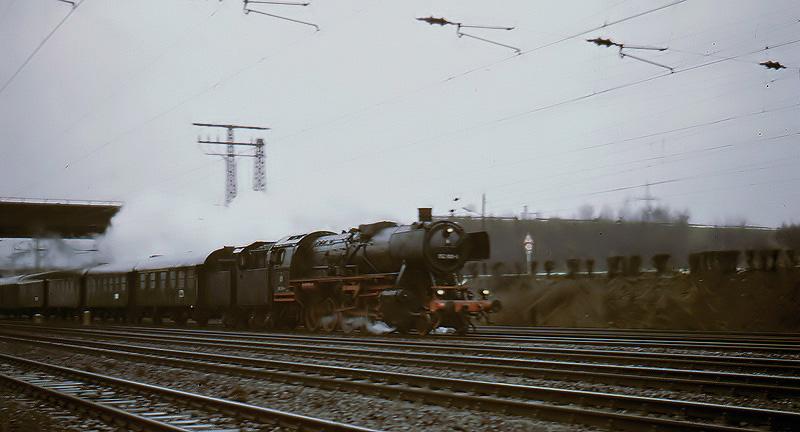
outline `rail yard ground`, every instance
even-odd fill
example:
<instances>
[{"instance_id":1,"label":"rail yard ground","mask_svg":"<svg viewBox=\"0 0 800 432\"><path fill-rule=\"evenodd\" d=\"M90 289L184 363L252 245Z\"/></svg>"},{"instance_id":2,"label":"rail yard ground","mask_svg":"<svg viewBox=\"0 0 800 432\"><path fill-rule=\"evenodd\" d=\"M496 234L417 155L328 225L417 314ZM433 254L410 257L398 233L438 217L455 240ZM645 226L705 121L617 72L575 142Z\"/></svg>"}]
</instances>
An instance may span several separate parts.
<instances>
[{"instance_id":1,"label":"rail yard ground","mask_svg":"<svg viewBox=\"0 0 800 432\"><path fill-rule=\"evenodd\" d=\"M505 326L478 327L478 333L465 336L388 336L235 331L214 327L133 326L108 324L83 326L67 323L34 324L23 320L0 320L0 378L5 382L0 393L0 430L114 430L118 428L156 430L429 430L433 431L704 430L793 430L800 420L800 333L716 332L509 327Z\"/></svg>"}]
</instances>

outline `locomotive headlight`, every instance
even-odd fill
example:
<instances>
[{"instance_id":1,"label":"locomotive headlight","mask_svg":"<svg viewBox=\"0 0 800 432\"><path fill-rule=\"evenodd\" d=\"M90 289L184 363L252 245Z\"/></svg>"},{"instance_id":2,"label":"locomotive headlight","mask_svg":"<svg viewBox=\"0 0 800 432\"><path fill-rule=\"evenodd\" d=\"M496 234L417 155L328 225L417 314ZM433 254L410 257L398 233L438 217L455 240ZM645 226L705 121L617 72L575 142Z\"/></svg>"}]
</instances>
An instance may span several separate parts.
<instances>
[{"instance_id":1,"label":"locomotive headlight","mask_svg":"<svg viewBox=\"0 0 800 432\"><path fill-rule=\"evenodd\" d=\"M487 297L490 293L491 292L487 289L485 289L480 292L484 295L487 295Z\"/></svg>"},{"instance_id":2,"label":"locomotive headlight","mask_svg":"<svg viewBox=\"0 0 800 432\"><path fill-rule=\"evenodd\" d=\"M440 296L443 296L445 292L443 289L438 289L437 291L436 289L436 294Z\"/></svg>"},{"instance_id":3,"label":"locomotive headlight","mask_svg":"<svg viewBox=\"0 0 800 432\"><path fill-rule=\"evenodd\" d=\"M453 227L449 227L446 229L447 233L452 233L454 232L454 228Z\"/></svg>"}]
</instances>

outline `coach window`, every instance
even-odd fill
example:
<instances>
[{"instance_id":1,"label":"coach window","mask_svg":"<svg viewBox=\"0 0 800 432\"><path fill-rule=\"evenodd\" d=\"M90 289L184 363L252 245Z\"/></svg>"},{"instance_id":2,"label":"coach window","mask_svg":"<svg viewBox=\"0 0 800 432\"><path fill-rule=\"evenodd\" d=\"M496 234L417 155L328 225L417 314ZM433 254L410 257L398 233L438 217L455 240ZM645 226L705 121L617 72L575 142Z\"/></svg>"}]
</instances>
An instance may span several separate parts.
<instances>
[{"instance_id":1,"label":"coach window","mask_svg":"<svg viewBox=\"0 0 800 432\"><path fill-rule=\"evenodd\" d=\"M165 289L167 286L167 272L165 271L161 272L160 273L160 286L158 286L162 289Z\"/></svg>"},{"instance_id":2,"label":"coach window","mask_svg":"<svg viewBox=\"0 0 800 432\"><path fill-rule=\"evenodd\" d=\"M186 275L187 281L187 287L191 289L194 285L194 269L188 269L187 272L187 277Z\"/></svg>"},{"instance_id":3,"label":"coach window","mask_svg":"<svg viewBox=\"0 0 800 432\"><path fill-rule=\"evenodd\" d=\"M124 277L122 278L121 279L121 283L120 285L121 291L125 291L127 287L127 282L125 277Z\"/></svg>"},{"instance_id":4,"label":"coach window","mask_svg":"<svg viewBox=\"0 0 800 432\"><path fill-rule=\"evenodd\" d=\"M178 282L177 286L180 290L181 289L185 288L185 274L183 270L178 270L177 274L178 276Z\"/></svg>"},{"instance_id":5,"label":"coach window","mask_svg":"<svg viewBox=\"0 0 800 432\"><path fill-rule=\"evenodd\" d=\"M173 289L177 287L177 278L176 271L174 270L169 271L170 288L174 288Z\"/></svg>"},{"instance_id":6,"label":"coach window","mask_svg":"<svg viewBox=\"0 0 800 432\"><path fill-rule=\"evenodd\" d=\"M152 272L154 273L149 273L149 288L151 289L155 289L156 287L156 273Z\"/></svg>"}]
</instances>

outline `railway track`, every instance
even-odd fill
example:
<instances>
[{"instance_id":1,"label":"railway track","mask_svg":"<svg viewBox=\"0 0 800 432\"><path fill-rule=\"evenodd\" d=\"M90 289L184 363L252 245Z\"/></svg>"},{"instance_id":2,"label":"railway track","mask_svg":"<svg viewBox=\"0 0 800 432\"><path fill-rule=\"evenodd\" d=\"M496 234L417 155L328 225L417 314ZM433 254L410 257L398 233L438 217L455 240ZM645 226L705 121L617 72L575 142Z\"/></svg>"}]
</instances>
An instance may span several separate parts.
<instances>
[{"instance_id":1,"label":"railway track","mask_svg":"<svg viewBox=\"0 0 800 432\"><path fill-rule=\"evenodd\" d=\"M129 430L182 431L229 431L240 430L244 424L244 430L259 430L264 425L289 427L304 430L317 430L365 432L370 429L250 405L108 376L4 354L0 354L0 381L29 394L58 403L110 422Z\"/></svg>"},{"instance_id":2,"label":"railway track","mask_svg":"<svg viewBox=\"0 0 800 432\"><path fill-rule=\"evenodd\" d=\"M736 345L728 343L722 344L715 343L691 344L685 344L681 341L672 341L675 343L652 343L647 340L639 339L621 340L605 338L596 339L586 338L562 338L558 339L538 338L510 339L502 338L483 338L480 334L468 337L448 336L432 338L419 338L409 339L419 343L427 343L445 347L449 343L475 347L476 342L489 346L486 342L532 344L551 344L586 345L643 348L665 348L689 350L734 351L746 352L763 351L772 354L780 353L795 354L800 353L800 344L757 344L753 343ZM269 333L241 332L214 330L153 327L111 326L107 328L125 331L138 331L156 333L206 335L260 339L288 338L318 341L343 341L353 343L369 344L377 341L389 343L400 340L407 344L408 338L343 336L339 334L317 335L306 333ZM525 347L514 347L509 345L501 348L523 351Z\"/></svg>"},{"instance_id":3,"label":"railway track","mask_svg":"<svg viewBox=\"0 0 800 432\"><path fill-rule=\"evenodd\" d=\"M800 335L794 334L765 333L705 332L614 329L558 329L523 327L489 326L479 326L476 333L463 336L449 335L437 335L431 339L449 341L544 344L558 344L676 349L695 350L768 352L773 353L800 354ZM255 332L241 332L224 329L203 328L187 329L174 327L170 328L141 325L113 325L108 327L124 330L164 331L171 332L179 331L247 337L263 335ZM277 335L296 337L320 337L339 336L349 340L359 339L358 335L344 337L340 332L322 336L302 331L277 333ZM394 337L403 338L408 336L386 335L390 340ZM27 321L16 321L16 324L25 325ZM365 340L375 340L374 336Z\"/></svg>"},{"instance_id":4,"label":"railway track","mask_svg":"<svg viewBox=\"0 0 800 432\"><path fill-rule=\"evenodd\" d=\"M608 329L551 329L541 328L481 326L476 328L477 332L462 336L452 335L436 335L431 338L447 340L481 341L532 343L571 343L616 345L616 341L646 344L651 347L698 349L705 348L720 350L734 350L743 351L747 349L756 351L767 350L771 353L784 349L788 353L800 352L800 335L791 333L783 334L778 333L690 332L648 330ZM229 334L253 334L253 332L237 332L227 329L193 329L190 331L208 331ZM314 332L296 331L286 333L297 336L314 336ZM142 328L151 329L159 327L127 325L114 327L127 328ZM405 337L400 335L389 336Z\"/></svg>"},{"instance_id":5,"label":"railway track","mask_svg":"<svg viewBox=\"0 0 800 432\"><path fill-rule=\"evenodd\" d=\"M800 354L800 339L736 339L714 340L710 338L682 338L678 335L663 336L646 334L632 335L610 334L568 335L537 334L490 332L479 332L466 337L449 336L448 339L471 340L487 340L511 343L562 344L627 347L640 347L674 349L701 349L717 351L740 351Z\"/></svg>"},{"instance_id":6,"label":"railway track","mask_svg":"<svg viewBox=\"0 0 800 432\"><path fill-rule=\"evenodd\" d=\"M756 374L779 374L800 376L800 360L777 358L667 353L574 348L530 347L511 345L473 346L467 343L454 343L450 341L430 341L419 339L410 340L319 336L219 332L204 330L188 330L153 328L98 329L62 328L47 327L49 331L64 332L86 332L90 334L116 337L157 339L210 344L227 344L231 347L254 349L260 347L266 348L280 344L303 344L319 348L355 346L360 349L401 350L413 350L417 352L495 357L515 357L520 359L561 361L686 369L717 369L721 371ZM38 328L30 325L13 325L5 327L28 328Z\"/></svg>"},{"instance_id":7,"label":"railway track","mask_svg":"<svg viewBox=\"0 0 800 432\"><path fill-rule=\"evenodd\" d=\"M679 330L600 328L578 328L544 327L485 325L476 327L477 334L482 335L492 334L509 335L538 335L571 337L572 336L584 337L589 336L612 337L639 337L651 339L676 339L698 341L722 341L735 342L740 341L775 342L779 343L786 342L800 342L800 333L786 332L755 332L733 331L701 331Z\"/></svg>"},{"instance_id":8,"label":"railway track","mask_svg":"<svg viewBox=\"0 0 800 432\"><path fill-rule=\"evenodd\" d=\"M800 413L617 394L517 385L409 374L242 357L167 349L86 341L69 341L53 342L28 338L4 336L6 340L43 346L192 369L294 383L299 382L324 388L343 389L386 397L495 411L553 421L569 421L612 429L641 430L761 430L767 428L778 430L789 430L800 421Z\"/></svg>"},{"instance_id":9,"label":"railway track","mask_svg":"<svg viewBox=\"0 0 800 432\"><path fill-rule=\"evenodd\" d=\"M570 336L558 335L536 335L492 333L474 333L466 336L444 335L435 336L440 340L484 343L489 342L525 344L560 345L609 346L617 347L656 348L686 350L697 350L780 353L791 354L800 354L800 340L770 341L749 340L713 341L709 339L685 340L678 337L662 337L643 335L632 336L612 335ZM304 332L289 333L289 335L298 337L307 336L314 337L312 333ZM233 334L253 334L228 331L214 333ZM348 336L349 339L355 339L355 336Z\"/></svg>"},{"instance_id":10,"label":"railway track","mask_svg":"<svg viewBox=\"0 0 800 432\"><path fill-rule=\"evenodd\" d=\"M688 391L726 395L742 395L780 397L800 397L800 377L773 375L713 372L709 371L611 365L488 357L391 350L381 351L368 351L356 348L301 347L289 344L276 344L252 346L208 341L199 342L173 338L155 338L144 336L103 335L103 339L126 340L193 347L213 348L225 351L236 350L270 354L284 354L310 359L328 359L354 362L390 364L404 366L413 361L424 361L425 367L437 367L441 369L455 369L477 373L489 373L554 380L593 382L612 385L624 385L645 388L659 388L667 390ZM35 336L40 340L57 342L64 339ZM10 332L5 334L25 336L25 333Z\"/></svg>"}]
</instances>

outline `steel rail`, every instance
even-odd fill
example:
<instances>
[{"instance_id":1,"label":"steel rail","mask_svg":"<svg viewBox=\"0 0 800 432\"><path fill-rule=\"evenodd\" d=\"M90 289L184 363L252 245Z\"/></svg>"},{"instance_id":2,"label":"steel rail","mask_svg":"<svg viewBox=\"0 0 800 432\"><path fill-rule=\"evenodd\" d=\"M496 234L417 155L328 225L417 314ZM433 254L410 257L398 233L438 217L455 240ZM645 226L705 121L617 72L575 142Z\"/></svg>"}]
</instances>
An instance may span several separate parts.
<instances>
[{"instance_id":1,"label":"steel rail","mask_svg":"<svg viewBox=\"0 0 800 432\"><path fill-rule=\"evenodd\" d=\"M365 347L420 349L427 351L438 351L493 355L511 355L532 358L554 358L558 359L569 358L596 361L612 361L627 364L666 366L703 366L727 368L734 368L739 370L781 372L800 374L800 360L734 356L715 356L692 354L666 353L574 348L526 347L508 345L476 346L465 344L426 342L419 340L396 340L367 338L319 337L269 334L250 334L242 335L219 332L213 334L203 331L186 331L167 329L137 328L143 334L152 333L154 337L164 334L187 333L186 339L210 341L224 341L217 338L205 338L193 335L200 334L241 337L242 340L228 339L227 342L238 342L263 343L275 341L305 342L313 344L354 345ZM86 330L106 332L110 330Z\"/></svg>"},{"instance_id":2,"label":"steel rail","mask_svg":"<svg viewBox=\"0 0 800 432\"><path fill-rule=\"evenodd\" d=\"M109 376L51 364L15 356L0 353L0 360L65 375L78 377L99 384L126 388L144 394L152 394L167 397L177 401L209 408L222 412L234 414L250 420L291 427L297 427L303 430L322 430L334 432L376 432L371 429L293 413L286 412L198 394ZM134 355L134 353L125 353L119 350L110 349L103 352L107 355L113 355L117 357Z\"/></svg>"},{"instance_id":3,"label":"steel rail","mask_svg":"<svg viewBox=\"0 0 800 432\"><path fill-rule=\"evenodd\" d=\"M478 331L484 330L542 332L550 333L555 332L583 334L588 333L604 333L659 334L711 337L729 336L734 337L773 337L784 338L789 337L800 338L800 332L783 331L754 331L698 330L662 329L634 328L615 328L593 327L563 327L529 326L493 325L481 325L476 327Z\"/></svg>"},{"instance_id":4,"label":"steel rail","mask_svg":"<svg viewBox=\"0 0 800 432\"><path fill-rule=\"evenodd\" d=\"M478 331L486 329L502 331L561 332L583 333L592 332L625 333L664 334L712 336L710 337L727 336L732 336L736 337L745 336L770 337L791 337L800 338L800 332L762 331L706 330L655 329L641 328L614 328L592 327L561 327L496 325L483 325L477 326Z\"/></svg>"},{"instance_id":5,"label":"steel rail","mask_svg":"<svg viewBox=\"0 0 800 432\"><path fill-rule=\"evenodd\" d=\"M546 333L541 331L529 333L512 328L507 332L502 331L486 332L485 329L490 329L494 327L478 327L478 332L461 336L453 335L440 335L434 336L429 340L447 339L451 340L490 341L487 337L500 336L496 339L518 338L525 343L524 337L537 336L570 338L570 335L595 340L599 337L613 339L617 338L621 339L638 337L645 341L672 340L677 344L687 341L700 343L709 341L722 342L722 348L732 344L739 344L737 348L741 347L743 341L756 348L762 348L758 345L770 345L766 349L778 344L785 344L789 348L796 348L793 344L800 343L800 334L795 337L790 334L779 337L766 337L755 334L755 339L744 337L720 337L715 333L691 333L696 336L687 335L679 332L640 331L628 334L629 330L598 332L591 333L591 329L581 333L564 333L556 329ZM214 333L253 334L253 332L244 332L229 330L216 330L204 328L190 329L172 328L176 330L201 331ZM286 335L315 337L320 335L301 330L291 332L277 333ZM145 325L117 325L111 327L126 328L140 328L170 330L165 328ZM385 336L392 337L409 337L394 334ZM664 344L674 348L676 344ZM690 343L689 348L694 347Z\"/></svg>"},{"instance_id":6,"label":"steel rail","mask_svg":"<svg viewBox=\"0 0 800 432\"><path fill-rule=\"evenodd\" d=\"M130 336L114 336L114 340L121 339L177 345L199 346L223 350L232 349L261 353L284 354L316 359L320 358L408 366L410 361L425 361L417 366L464 370L471 372L488 372L543 379L577 381L636 386L669 390L685 390L730 395L785 396L800 396L800 377L792 377L772 375L731 373L693 370L579 363L521 359L424 353L414 353L403 351L370 351L352 348L311 347L301 348L288 344L271 344L267 346L240 346L223 343L205 342L200 343L176 339L167 339ZM56 342L64 339L36 335L37 339ZM31 336L24 332L6 332L10 335ZM70 339L69 341L93 344L91 341ZM113 336L101 336L102 340Z\"/></svg>"},{"instance_id":7,"label":"steel rail","mask_svg":"<svg viewBox=\"0 0 800 432\"><path fill-rule=\"evenodd\" d=\"M774 374L782 373L800 375L800 360L731 356L707 356L691 354L660 353L611 350L592 350L573 348L537 348L510 346L475 347L446 343L427 343L415 341L355 339L332 337L299 337L252 334L243 339L226 339L191 336L193 334L208 334L202 331L176 331L163 329L135 328L142 332L133 334L129 331L92 329L76 327L70 328L46 327L31 325L4 325L8 327L37 328L53 332L82 332L92 334L102 334L114 336L162 338L172 337L199 343L223 343L240 345L266 346L274 345L274 341L291 342L306 342L318 347L320 343L339 346L358 346L364 348L396 348L404 350L417 349L426 352L449 352L464 353L473 355L514 356L536 359L587 361L642 366L689 368L713 368ZM168 336L175 333L188 334L190 336Z\"/></svg>"},{"instance_id":8,"label":"steel rail","mask_svg":"<svg viewBox=\"0 0 800 432\"><path fill-rule=\"evenodd\" d=\"M447 336L447 340L454 340L475 341L475 340L510 343L561 344L600 346L639 347L676 349L741 351L754 352L765 351L773 353L779 352L795 354L800 352L800 346L796 344L780 344L758 343L716 342L712 343L696 341L684 341L669 339L654 341L648 339L616 338L605 337L601 338L577 337L570 338L546 336L522 336L497 334L477 336L470 337L455 336Z\"/></svg>"},{"instance_id":9,"label":"steel rail","mask_svg":"<svg viewBox=\"0 0 800 432\"><path fill-rule=\"evenodd\" d=\"M0 381L10 388L15 388L23 392L58 404L63 406L80 410L95 418L105 421L111 421L115 424L128 430L145 431L189 432L189 430L171 425L110 406L98 403L42 386L4 374L0 374Z\"/></svg>"},{"instance_id":10,"label":"steel rail","mask_svg":"<svg viewBox=\"0 0 800 432\"><path fill-rule=\"evenodd\" d=\"M542 330L538 328L532 330L516 327L497 327L485 327L478 327L478 332L462 336L450 335L438 335L430 339L469 342L484 342L562 344L633 346L643 346L669 348L702 349L744 351L767 351L771 352L782 351L790 353L800 352L800 336L777 338L758 337L757 339L745 338L722 338L710 333L699 336L687 336L681 333L640 331L632 333L628 330L612 331L602 331L589 329L579 332L571 329L561 330ZM258 333L224 330L172 328L132 325L122 326L114 325L109 327L124 329L147 329L153 331L185 331L232 335L253 336ZM317 337L321 335L308 332L299 331L297 332L271 333L280 336L309 337ZM408 336L386 335L390 338ZM354 339L358 337L350 336L347 338ZM375 340L375 336L368 339Z\"/></svg>"},{"instance_id":11,"label":"steel rail","mask_svg":"<svg viewBox=\"0 0 800 432\"><path fill-rule=\"evenodd\" d=\"M463 342L462 345L469 343L473 347L475 342L500 342L507 343L511 342L526 343L552 343L578 345L600 345L640 347L644 346L666 348L676 348L748 351L757 350L773 352L784 350L791 353L800 352L800 346L790 345L774 345L764 344L758 345L706 344L683 345L661 344L645 340L635 341L628 341L622 344L612 339L574 339L548 340L544 338L536 340L530 338L511 340L500 338L496 340L476 337L465 337L446 336L434 338L414 338L417 343L449 341L448 343L455 341ZM392 337L381 339L374 337L364 338L334 334L325 335L306 333L265 333L221 331L198 329L164 328L140 326L108 326L113 329L127 330L134 329L141 331L203 334L235 336L250 338L288 338L316 340L334 340L355 341L367 343L379 341L390 342L400 339ZM447 345L444 343L437 343L441 346ZM525 347L516 347L518 351Z\"/></svg>"},{"instance_id":12,"label":"steel rail","mask_svg":"<svg viewBox=\"0 0 800 432\"><path fill-rule=\"evenodd\" d=\"M772 353L781 352L793 354L800 353L800 339L775 340L777 341L743 339L739 340L703 339L683 339L677 335L669 337L643 334L639 335L616 335L612 334L578 335L548 334L540 333L536 334L518 333L486 332L482 331L465 335L437 335L430 339L439 340L471 342L529 343L534 344L560 344L631 347L650 347L654 348L727 351L763 351ZM321 334L299 331L288 333L277 333L283 335L316 337ZM196 330L219 333L248 335L253 333L243 332L203 330ZM390 334L384 337L408 337L410 336ZM356 336L347 336L352 339ZM149 328L147 327L133 327L137 328ZM371 341L376 338L370 337ZM336 333L332 335L342 335Z\"/></svg>"},{"instance_id":13,"label":"steel rail","mask_svg":"<svg viewBox=\"0 0 800 432\"><path fill-rule=\"evenodd\" d=\"M347 388L372 394L407 397L429 403L473 407L540 418L537 413L546 410L558 412L560 417L565 414L590 416L595 427L598 415L606 421L612 416L615 422L614 429L629 428L636 430L668 429L687 430L749 430L729 425L740 423L765 426L778 430L789 430L800 421L800 413L764 409L587 391L488 382L332 366L270 360L127 345L104 344L110 348L97 348L58 342L47 342L30 339L11 338L24 343L69 349L130 359L135 358L192 369L202 369L233 374L242 374L286 382L299 382L337 389ZM644 416L616 413L617 410L650 412L660 416ZM584 409L563 411L565 406L551 403L590 406L592 410ZM662 416L679 416L692 419L703 419L707 422L679 420Z\"/></svg>"},{"instance_id":14,"label":"steel rail","mask_svg":"<svg viewBox=\"0 0 800 432\"><path fill-rule=\"evenodd\" d=\"M538 336L571 338L572 337L589 338L593 337L614 338L645 338L649 340L673 340L703 342L711 341L715 342L769 344L800 343L800 335L791 333L777 334L760 334L754 333L730 334L711 332L685 332L645 330L636 331L625 329L583 329L535 328L491 326L477 326L475 333L470 333L463 338L480 338L486 336Z\"/></svg>"},{"instance_id":15,"label":"steel rail","mask_svg":"<svg viewBox=\"0 0 800 432\"><path fill-rule=\"evenodd\" d=\"M471 333L465 336L445 336L451 340L484 340L505 342L526 343L560 344L597 345L634 346L661 348L702 349L734 351L761 351L795 353L800 353L800 340L766 341L743 339L738 341L734 340L713 340L709 339L699 340L680 339L679 337L664 337L644 335L629 336L604 334L600 335L562 335L487 333Z\"/></svg>"}]
</instances>

